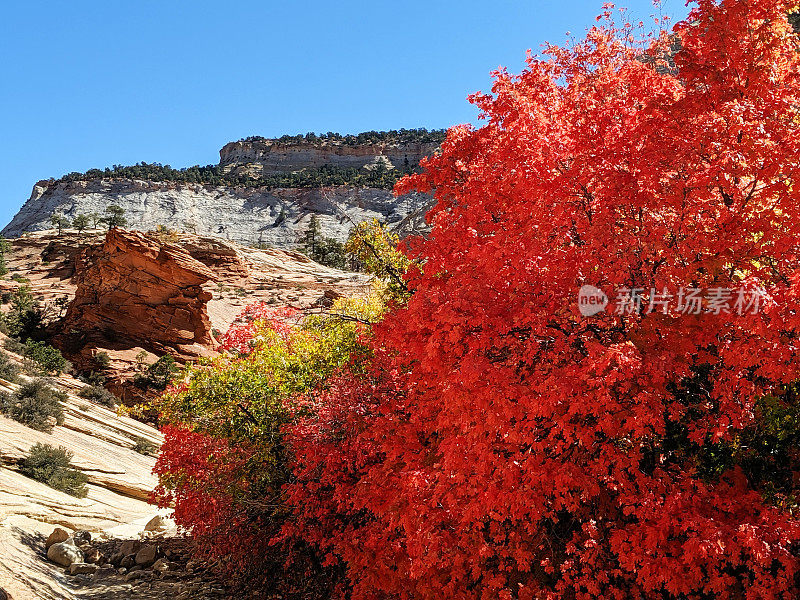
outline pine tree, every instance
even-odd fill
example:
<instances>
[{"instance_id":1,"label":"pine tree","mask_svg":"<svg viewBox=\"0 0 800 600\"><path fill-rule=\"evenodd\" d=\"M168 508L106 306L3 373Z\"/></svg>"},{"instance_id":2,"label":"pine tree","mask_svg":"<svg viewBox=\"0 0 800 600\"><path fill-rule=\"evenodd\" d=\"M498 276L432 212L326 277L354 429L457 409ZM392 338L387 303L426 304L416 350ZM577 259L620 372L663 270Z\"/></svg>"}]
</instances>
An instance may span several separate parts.
<instances>
[{"instance_id":1,"label":"pine tree","mask_svg":"<svg viewBox=\"0 0 800 600\"><path fill-rule=\"evenodd\" d=\"M89 221L89 217L83 214L78 214L73 220L72 225L74 229L78 230L79 233L81 233L88 227Z\"/></svg>"},{"instance_id":2,"label":"pine tree","mask_svg":"<svg viewBox=\"0 0 800 600\"><path fill-rule=\"evenodd\" d=\"M107 224L109 228L123 227L127 224L127 220L124 216L125 211L120 205L113 204L105 208L106 215L102 220Z\"/></svg>"},{"instance_id":3,"label":"pine tree","mask_svg":"<svg viewBox=\"0 0 800 600\"><path fill-rule=\"evenodd\" d=\"M301 239L301 245L308 256L315 260L318 253L319 243L322 237L319 223L319 219L317 215L312 215L309 221L309 224Z\"/></svg>"},{"instance_id":4,"label":"pine tree","mask_svg":"<svg viewBox=\"0 0 800 600\"><path fill-rule=\"evenodd\" d=\"M50 222L57 231L57 235L61 235L63 228L70 226L70 222L61 212L54 212L50 218Z\"/></svg>"}]
</instances>

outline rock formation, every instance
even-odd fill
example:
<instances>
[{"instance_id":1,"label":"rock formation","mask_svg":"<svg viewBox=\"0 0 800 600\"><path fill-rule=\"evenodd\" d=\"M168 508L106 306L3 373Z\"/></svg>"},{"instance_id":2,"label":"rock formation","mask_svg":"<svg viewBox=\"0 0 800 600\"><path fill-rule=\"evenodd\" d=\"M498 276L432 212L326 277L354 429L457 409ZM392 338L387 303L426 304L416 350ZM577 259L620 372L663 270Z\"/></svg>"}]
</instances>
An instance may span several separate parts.
<instances>
[{"instance_id":1,"label":"rock formation","mask_svg":"<svg viewBox=\"0 0 800 600\"><path fill-rule=\"evenodd\" d=\"M64 543L68 539L81 540L75 531L88 530L98 539L137 536L160 511L146 502L157 481L151 471L155 463L154 457L136 452L137 441L143 440L157 448L163 439L156 429L77 396L77 392L86 385L65 374L52 383L68 394L63 406L66 418L63 425L55 427L51 433L40 432L0 415L0 586L18 599L34 598L60 600L76 598L74 586L65 580L63 568L49 562L46 557L51 547ZM73 454L72 465L88 476L88 495L84 498L76 498L22 475L16 468L17 463L37 442L63 448ZM12 392L20 385L0 379L0 391ZM57 524L63 531L54 533Z\"/></svg>"},{"instance_id":2,"label":"rock formation","mask_svg":"<svg viewBox=\"0 0 800 600\"><path fill-rule=\"evenodd\" d=\"M261 174L270 174L307 168L317 168L327 165L335 167L354 168L358 169L368 167L376 163L380 157L388 167L401 168L418 165L421 159L433 153L439 145L433 142L423 143L371 143L356 145L348 145L340 142L328 141L321 143L302 142L282 143L278 140L266 139L248 139L226 144L220 151L220 166L228 170Z\"/></svg>"},{"instance_id":3,"label":"rock formation","mask_svg":"<svg viewBox=\"0 0 800 600\"><path fill-rule=\"evenodd\" d=\"M79 214L102 213L111 203L123 207L129 228L152 231L160 224L184 232L217 237L248 245L267 245L284 249L295 248L312 215L318 215L322 235L344 241L354 223L376 218L396 228L401 235L424 230L423 216L431 204L431 197L415 193L395 198L390 189L341 185L326 187L247 187L231 183L219 185L106 177L62 181L46 180L36 183L30 197L2 232L4 237L17 237L26 232L50 229L50 216L57 211L72 219ZM346 145L328 142L321 145L302 143L282 144L275 140L243 141L228 143L220 152L219 170L248 178L278 173L289 173L326 166L367 170L379 163L385 167L403 170L417 165L420 159L435 150L436 143Z\"/></svg>"},{"instance_id":4,"label":"rock formation","mask_svg":"<svg viewBox=\"0 0 800 600\"><path fill-rule=\"evenodd\" d=\"M143 365L151 364L164 354L170 354L179 362L214 353L214 330L225 332L248 303L259 302L305 310L320 310L332 297L365 293L370 278L362 274L348 273L320 265L300 253L275 249L254 249L213 237L191 235L163 236L116 230L108 242L102 233L42 232L12 239L6 259L11 276L0 280L0 291L7 295L22 284L30 287L34 296L46 305L46 314L58 318L61 306L71 306L65 319L54 325L55 343L80 372L103 370L109 389L127 401L144 401L139 389L126 383L135 377ZM178 308L197 312L191 325L178 326L182 340L168 339L167 319L175 326L174 314ZM188 272L170 272L172 262L189 267ZM194 299L188 297L185 286L201 288ZM108 364L100 365L96 360L99 354L108 355ZM144 310L148 318L139 318Z\"/></svg>"},{"instance_id":5,"label":"rock formation","mask_svg":"<svg viewBox=\"0 0 800 600\"><path fill-rule=\"evenodd\" d=\"M81 335L91 332L116 340L127 340L162 352L171 351L190 355L202 354L203 349L212 349L215 345L206 306L213 294L203 289L203 285L215 279L215 275L206 265L192 257L185 249L173 244L164 244L143 234L115 228L109 231L102 246L85 249L78 258L74 277L77 288L61 328L69 335L74 331Z\"/></svg>"}]
</instances>

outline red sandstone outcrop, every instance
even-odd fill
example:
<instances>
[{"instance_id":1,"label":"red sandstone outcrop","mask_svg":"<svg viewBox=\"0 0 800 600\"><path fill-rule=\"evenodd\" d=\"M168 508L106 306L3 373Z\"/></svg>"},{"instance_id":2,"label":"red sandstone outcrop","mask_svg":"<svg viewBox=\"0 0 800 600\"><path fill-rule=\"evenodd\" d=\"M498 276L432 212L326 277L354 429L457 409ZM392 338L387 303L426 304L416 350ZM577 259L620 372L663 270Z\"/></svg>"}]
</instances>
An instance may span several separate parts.
<instances>
[{"instance_id":1,"label":"red sandstone outcrop","mask_svg":"<svg viewBox=\"0 0 800 600\"><path fill-rule=\"evenodd\" d=\"M213 295L201 286L217 278L212 270L179 246L161 242L145 234L112 228L101 246L84 250L77 259L74 278L77 289L64 320L62 330L68 335L74 331L92 336L103 335L115 341L120 337L156 351L183 354L198 354L196 347L214 348L216 344L211 333L211 323L205 306Z\"/></svg>"},{"instance_id":2,"label":"red sandstone outcrop","mask_svg":"<svg viewBox=\"0 0 800 600\"><path fill-rule=\"evenodd\" d=\"M21 285L29 285L34 296L45 305L55 344L80 372L103 372L108 389L130 403L145 401L145 392L131 382L142 369L167 353L181 363L216 353L215 331L224 333L246 305L256 302L305 310L323 310L336 295L360 295L369 288L369 276L347 273L319 265L300 253L269 248L256 249L213 237L182 233L169 235L115 230L107 241L105 232L95 231L80 233L71 231L35 233L10 241L11 249L6 255L7 266L13 277L0 282L0 291L10 291ZM189 325L178 325L178 309L190 311ZM63 320L62 305L71 307ZM9 310L6 303L0 310Z\"/></svg>"},{"instance_id":3,"label":"red sandstone outcrop","mask_svg":"<svg viewBox=\"0 0 800 600\"><path fill-rule=\"evenodd\" d=\"M231 243L211 237L195 236L185 236L177 243L193 258L204 264L214 272L216 279L229 283L241 282L247 279L252 273L250 266L243 259L239 252Z\"/></svg>"}]
</instances>

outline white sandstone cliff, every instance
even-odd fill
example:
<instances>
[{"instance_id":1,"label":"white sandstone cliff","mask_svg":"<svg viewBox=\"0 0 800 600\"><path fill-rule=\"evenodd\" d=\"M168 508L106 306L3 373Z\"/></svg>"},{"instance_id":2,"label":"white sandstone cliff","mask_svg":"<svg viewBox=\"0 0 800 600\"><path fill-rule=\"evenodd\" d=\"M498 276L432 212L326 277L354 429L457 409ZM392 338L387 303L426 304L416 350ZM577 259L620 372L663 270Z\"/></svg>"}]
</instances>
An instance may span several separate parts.
<instances>
[{"instance_id":1,"label":"white sandstone cliff","mask_svg":"<svg viewBox=\"0 0 800 600\"><path fill-rule=\"evenodd\" d=\"M215 236L247 245L266 245L281 248L294 248L313 214L318 216L323 235L344 242L353 224L376 217L403 235L424 229L423 215L431 205L431 196L416 193L397 198L388 189L342 186L319 188L268 188L115 178L109 178L72 181L47 180L36 183L30 197L1 233L6 237L19 237L22 233L50 229L50 216L57 212L70 219L80 214L103 213L110 204L117 204L124 209L129 228L147 231L162 225L184 232ZM220 167L227 172L245 173L255 177L267 174L294 172L326 165L334 167L368 169L379 163L385 167L406 170L434 151L437 145L431 143L344 145L327 143L319 147L306 144L278 144L271 140L231 142L220 151Z\"/></svg>"}]
</instances>

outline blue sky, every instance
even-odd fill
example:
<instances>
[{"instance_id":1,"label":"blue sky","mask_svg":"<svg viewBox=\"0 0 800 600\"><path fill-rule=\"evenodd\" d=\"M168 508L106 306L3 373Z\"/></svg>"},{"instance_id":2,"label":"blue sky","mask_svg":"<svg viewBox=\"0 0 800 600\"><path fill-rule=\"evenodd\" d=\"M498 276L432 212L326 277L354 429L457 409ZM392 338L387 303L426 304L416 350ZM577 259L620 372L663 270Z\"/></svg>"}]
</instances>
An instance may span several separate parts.
<instances>
[{"instance_id":1,"label":"blue sky","mask_svg":"<svg viewBox=\"0 0 800 600\"><path fill-rule=\"evenodd\" d=\"M89 168L148 161L180 167L217 162L221 145L248 135L274 136L312 131L350 133L372 130L420 127L438 128L475 120L476 111L464 100L469 93L490 88L489 72L502 64L514 72L521 70L527 48L538 49L543 42L562 43L568 30L577 36L593 23L603 1L465 0L388 2L235 0L231 1L18 1L4 3L0 34L0 227L6 224L28 196L35 181ZM665 0L659 10L648 0L627 0L632 17L651 23L650 15L662 13L681 19L688 11L682 0Z\"/></svg>"}]
</instances>

